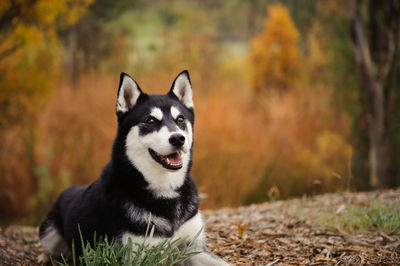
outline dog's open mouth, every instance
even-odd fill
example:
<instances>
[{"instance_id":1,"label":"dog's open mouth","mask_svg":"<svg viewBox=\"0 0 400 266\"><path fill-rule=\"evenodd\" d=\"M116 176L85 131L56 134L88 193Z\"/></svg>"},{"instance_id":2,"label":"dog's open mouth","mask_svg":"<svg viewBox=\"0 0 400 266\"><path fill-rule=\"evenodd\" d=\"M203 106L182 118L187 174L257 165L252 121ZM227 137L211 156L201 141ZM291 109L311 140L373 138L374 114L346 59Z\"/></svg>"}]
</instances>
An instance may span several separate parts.
<instances>
[{"instance_id":1,"label":"dog's open mouth","mask_svg":"<svg viewBox=\"0 0 400 266\"><path fill-rule=\"evenodd\" d=\"M158 153L151 149L149 149L149 152L153 159L159 163L165 168L173 170L177 170L181 168L182 168L183 164L182 156L181 155L181 151L179 151L172 153L168 155L162 155Z\"/></svg>"}]
</instances>

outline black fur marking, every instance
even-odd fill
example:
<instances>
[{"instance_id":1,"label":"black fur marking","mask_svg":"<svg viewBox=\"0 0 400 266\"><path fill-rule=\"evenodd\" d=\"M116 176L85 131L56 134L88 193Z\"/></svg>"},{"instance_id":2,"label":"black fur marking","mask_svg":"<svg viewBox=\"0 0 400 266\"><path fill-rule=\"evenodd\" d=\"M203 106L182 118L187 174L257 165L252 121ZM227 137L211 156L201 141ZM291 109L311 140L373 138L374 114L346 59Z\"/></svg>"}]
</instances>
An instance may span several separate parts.
<instances>
[{"instance_id":1,"label":"black fur marking","mask_svg":"<svg viewBox=\"0 0 400 266\"><path fill-rule=\"evenodd\" d=\"M169 131L176 131L177 127L183 130L186 130L186 123L177 123L170 113L171 106L175 106L179 110L182 115L192 123L194 122L194 115L193 110L185 107L181 102L177 102L176 97L169 95L153 95L146 102L145 106L138 106L134 108L135 112L143 114L150 114L152 108L156 107L160 108L163 113L163 120L156 123L149 125L145 122L147 116L142 117L142 120L140 120L134 125L139 124L139 135L143 136L152 132L161 130L162 127L167 127Z\"/></svg>"}]
</instances>

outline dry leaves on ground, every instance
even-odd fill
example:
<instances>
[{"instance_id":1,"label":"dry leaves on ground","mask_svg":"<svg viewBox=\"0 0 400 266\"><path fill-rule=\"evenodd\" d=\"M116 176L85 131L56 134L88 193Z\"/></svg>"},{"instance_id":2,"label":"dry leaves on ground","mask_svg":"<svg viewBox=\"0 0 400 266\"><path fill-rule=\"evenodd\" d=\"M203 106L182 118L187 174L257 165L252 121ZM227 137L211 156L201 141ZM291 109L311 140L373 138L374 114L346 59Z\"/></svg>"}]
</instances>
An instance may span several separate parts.
<instances>
[{"instance_id":1,"label":"dry leaves on ground","mask_svg":"<svg viewBox=\"0 0 400 266\"><path fill-rule=\"evenodd\" d=\"M203 211L207 225L208 247L221 257L235 265L294 265L303 264L312 265L385 264L396 265L400 264L400 244L399 237L390 236L382 232L366 232L356 235L349 235L333 225L319 226L314 222L318 216L334 213L347 204L362 204L371 200L379 198L396 200L400 198L400 190L393 191L361 193L336 193L322 195L307 199L299 199L254 205L246 207L221 209L216 211ZM241 229L245 225L246 229L243 233L243 238L240 237Z\"/></svg>"},{"instance_id":2,"label":"dry leaves on ground","mask_svg":"<svg viewBox=\"0 0 400 266\"><path fill-rule=\"evenodd\" d=\"M318 216L335 213L348 204L362 204L371 200L379 198L389 200L400 198L400 189L396 190L363 193L337 193L321 195L306 199L299 199L254 205L236 208L226 208L214 211L210 210L202 211L205 218L209 249L233 265L336 265L384 264L395 265L400 265L400 242L398 236L391 236L381 232L366 232L356 235L351 235L344 232L333 224L321 226L315 222ZM37 227L12 226L7 228L0 228L0 265L37 265L36 259L42 251L37 235Z\"/></svg>"}]
</instances>

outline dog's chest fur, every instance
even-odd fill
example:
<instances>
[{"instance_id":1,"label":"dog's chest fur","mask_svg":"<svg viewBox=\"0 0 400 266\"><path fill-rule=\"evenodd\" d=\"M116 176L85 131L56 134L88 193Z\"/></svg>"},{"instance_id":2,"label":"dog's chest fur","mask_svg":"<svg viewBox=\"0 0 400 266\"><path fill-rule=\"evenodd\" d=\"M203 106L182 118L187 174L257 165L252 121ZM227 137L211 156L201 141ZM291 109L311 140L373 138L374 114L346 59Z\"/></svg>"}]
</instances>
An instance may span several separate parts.
<instances>
[{"instance_id":1,"label":"dog's chest fur","mask_svg":"<svg viewBox=\"0 0 400 266\"><path fill-rule=\"evenodd\" d=\"M183 186L179 189L176 192L178 196L174 198L157 198L153 193L149 192L145 193L141 192L134 193L135 197L130 197L129 200L121 200L119 205L122 206L122 211L124 214L124 218L128 223L129 231L132 233L138 233L140 230L143 235L143 228L148 225L149 221L154 228L154 235L162 237L172 237L184 224L198 213L199 202L196 188L191 179L187 179Z\"/></svg>"},{"instance_id":2,"label":"dog's chest fur","mask_svg":"<svg viewBox=\"0 0 400 266\"><path fill-rule=\"evenodd\" d=\"M193 217L186 221L176 221L175 223L171 223L163 218L152 216L151 219L151 226L154 226L155 232L159 231L169 232L166 234L156 234L148 240L152 244L156 244L168 238L172 239L185 238L189 240L194 239L203 228L203 224L200 212L197 212ZM131 239L133 243L140 243L144 241L144 236L135 234L129 231L126 231L121 233L118 237L119 241L124 244L128 242L128 239Z\"/></svg>"}]
</instances>

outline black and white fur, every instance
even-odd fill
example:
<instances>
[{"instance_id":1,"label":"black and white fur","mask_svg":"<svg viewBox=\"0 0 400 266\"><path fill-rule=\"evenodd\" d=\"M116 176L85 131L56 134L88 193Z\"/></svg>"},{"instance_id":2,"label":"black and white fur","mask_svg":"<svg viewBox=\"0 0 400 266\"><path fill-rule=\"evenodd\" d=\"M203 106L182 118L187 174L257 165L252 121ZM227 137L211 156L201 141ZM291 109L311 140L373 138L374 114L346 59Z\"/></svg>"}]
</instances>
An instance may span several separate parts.
<instances>
[{"instance_id":1,"label":"black and white fur","mask_svg":"<svg viewBox=\"0 0 400 266\"><path fill-rule=\"evenodd\" d=\"M115 238L121 245L131 239L135 242L143 239L151 212L151 222L155 229L154 234L151 240L153 244L169 238L192 238L204 227L199 208L198 192L190 173L192 165L194 113L191 82L187 71L183 71L175 79L169 92L165 95L148 95L143 93L135 81L125 73L121 74L116 107L118 122L118 129L112 152L111 160L104 168L100 177L92 184L82 187L72 187L64 191L56 200L47 216L41 224L39 234L41 244L48 255L71 257L71 244L74 239L77 255L81 252L78 224L85 241L93 241L93 231L98 235L106 235L110 238ZM195 241L195 248L203 252L189 259L188 265L228 265L224 261L206 251L204 231Z\"/></svg>"}]
</instances>

